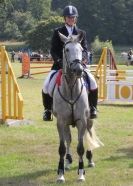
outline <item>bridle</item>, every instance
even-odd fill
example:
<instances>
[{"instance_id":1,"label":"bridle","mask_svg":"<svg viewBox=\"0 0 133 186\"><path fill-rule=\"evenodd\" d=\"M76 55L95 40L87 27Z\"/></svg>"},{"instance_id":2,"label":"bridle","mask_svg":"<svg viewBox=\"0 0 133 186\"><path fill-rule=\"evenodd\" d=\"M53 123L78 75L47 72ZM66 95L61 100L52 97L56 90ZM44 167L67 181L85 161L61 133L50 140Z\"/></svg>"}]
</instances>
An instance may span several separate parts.
<instances>
[{"instance_id":1,"label":"bridle","mask_svg":"<svg viewBox=\"0 0 133 186\"><path fill-rule=\"evenodd\" d=\"M69 63L69 61L68 61L66 52L65 48L67 44L72 43L72 41L69 41L65 43L63 47L63 49L65 60L67 63L68 68L71 69L71 66L73 63ZM80 64L82 63L78 60L76 60L73 62L77 64L79 63ZM79 42L78 42L79 44L81 43Z\"/></svg>"}]
</instances>

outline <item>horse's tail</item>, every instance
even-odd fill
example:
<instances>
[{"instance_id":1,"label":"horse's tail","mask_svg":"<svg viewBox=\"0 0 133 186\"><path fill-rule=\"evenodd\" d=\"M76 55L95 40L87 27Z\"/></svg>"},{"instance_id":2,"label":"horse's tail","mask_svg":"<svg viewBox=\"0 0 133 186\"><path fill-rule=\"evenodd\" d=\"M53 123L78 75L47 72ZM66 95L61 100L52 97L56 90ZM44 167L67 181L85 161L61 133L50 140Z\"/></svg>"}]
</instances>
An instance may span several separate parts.
<instances>
[{"instance_id":1,"label":"horse's tail","mask_svg":"<svg viewBox=\"0 0 133 186\"><path fill-rule=\"evenodd\" d=\"M87 129L86 129L84 137L84 141L87 146L87 150L91 150L91 151L101 146L105 146L104 145L97 136L95 130L93 123L93 120L89 120L88 123Z\"/></svg>"}]
</instances>

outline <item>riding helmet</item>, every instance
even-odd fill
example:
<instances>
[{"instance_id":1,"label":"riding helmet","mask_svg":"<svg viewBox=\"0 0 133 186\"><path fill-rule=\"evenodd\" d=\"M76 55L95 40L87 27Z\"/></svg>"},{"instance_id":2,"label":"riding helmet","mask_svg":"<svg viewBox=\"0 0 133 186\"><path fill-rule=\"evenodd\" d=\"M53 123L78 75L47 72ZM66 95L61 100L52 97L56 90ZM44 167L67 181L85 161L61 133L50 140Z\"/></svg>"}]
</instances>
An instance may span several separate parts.
<instances>
[{"instance_id":1,"label":"riding helmet","mask_svg":"<svg viewBox=\"0 0 133 186\"><path fill-rule=\"evenodd\" d=\"M66 17L66 16L73 17L78 17L78 12L77 8L71 5L67 6L66 6L63 11L63 16Z\"/></svg>"}]
</instances>

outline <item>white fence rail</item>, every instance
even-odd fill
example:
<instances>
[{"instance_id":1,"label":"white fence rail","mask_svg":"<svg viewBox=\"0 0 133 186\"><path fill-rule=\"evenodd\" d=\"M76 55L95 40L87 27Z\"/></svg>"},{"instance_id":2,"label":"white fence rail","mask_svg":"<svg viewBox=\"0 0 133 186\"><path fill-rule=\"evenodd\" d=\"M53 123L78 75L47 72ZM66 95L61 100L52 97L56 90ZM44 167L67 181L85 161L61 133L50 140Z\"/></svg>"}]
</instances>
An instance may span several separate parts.
<instances>
[{"instance_id":1,"label":"white fence rail","mask_svg":"<svg viewBox=\"0 0 133 186\"><path fill-rule=\"evenodd\" d=\"M110 101L120 101L129 102L133 102L133 70L107 70L106 82L107 86L107 100Z\"/></svg>"}]
</instances>

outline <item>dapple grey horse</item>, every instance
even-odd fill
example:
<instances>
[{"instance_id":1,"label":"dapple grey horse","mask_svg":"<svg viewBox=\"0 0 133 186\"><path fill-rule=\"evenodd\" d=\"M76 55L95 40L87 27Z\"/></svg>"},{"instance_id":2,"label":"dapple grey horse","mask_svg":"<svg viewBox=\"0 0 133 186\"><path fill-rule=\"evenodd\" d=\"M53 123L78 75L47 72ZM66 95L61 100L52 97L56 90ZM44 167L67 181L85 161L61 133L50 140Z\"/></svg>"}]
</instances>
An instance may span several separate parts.
<instances>
[{"instance_id":1,"label":"dapple grey horse","mask_svg":"<svg viewBox=\"0 0 133 186\"><path fill-rule=\"evenodd\" d=\"M65 182L64 173L65 165L67 169L72 160L70 151L71 137L70 125L77 128L78 134L78 139L77 152L79 157L78 174L79 175L78 180L83 181L85 180L84 172L85 174L83 157L84 153L84 137L86 138L85 141L88 146L89 151L86 152L91 152L91 150L100 146L100 142L95 133L93 126L93 120L89 120L90 114L88 99L88 94L82 77L83 73L83 67L81 63L82 61L82 48L80 42L81 36L79 35L75 36L67 37L59 33L61 39L64 43L63 54L63 66L61 79L59 84L56 84L53 94L53 113L57 120L57 127L59 135L60 144L59 145L59 155L60 157L58 167L58 175L57 182ZM65 163L65 154L66 156L66 166ZM89 161L93 164L90 157Z\"/></svg>"}]
</instances>

